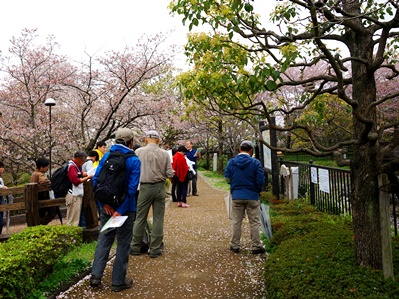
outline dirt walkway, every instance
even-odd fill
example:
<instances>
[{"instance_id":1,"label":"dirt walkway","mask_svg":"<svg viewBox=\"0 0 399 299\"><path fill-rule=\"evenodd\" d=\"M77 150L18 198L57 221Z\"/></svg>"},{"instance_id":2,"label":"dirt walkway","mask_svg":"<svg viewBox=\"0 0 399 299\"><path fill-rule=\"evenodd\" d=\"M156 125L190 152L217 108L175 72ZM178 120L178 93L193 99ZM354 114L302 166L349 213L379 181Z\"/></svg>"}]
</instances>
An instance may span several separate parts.
<instances>
[{"instance_id":1,"label":"dirt walkway","mask_svg":"<svg viewBox=\"0 0 399 299\"><path fill-rule=\"evenodd\" d=\"M164 239L165 246L163 255L152 260L148 255L130 256L129 263L128 276L133 278L134 284L132 288L118 293L111 292L111 282L112 260L110 261L103 278L103 286L98 289L92 289L89 285L89 277L85 278L65 293L61 294L56 298L141 298L145 299L216 298L228 299L233 298L244 298L249 299L266 298L263 294L263 281L262 277L265 255L252 255L247 249L238 254L229 251L229 241L231 234L230 222L227 215L223 197L224 192L216 190L207 184L201 176L198 181L199 196L186 198L191 207L187 209L177 208L176 203L170 203L166 209ZM244 222L242 246L248 249L250 245L248 222Z\"/></svg>"}]
</instances>

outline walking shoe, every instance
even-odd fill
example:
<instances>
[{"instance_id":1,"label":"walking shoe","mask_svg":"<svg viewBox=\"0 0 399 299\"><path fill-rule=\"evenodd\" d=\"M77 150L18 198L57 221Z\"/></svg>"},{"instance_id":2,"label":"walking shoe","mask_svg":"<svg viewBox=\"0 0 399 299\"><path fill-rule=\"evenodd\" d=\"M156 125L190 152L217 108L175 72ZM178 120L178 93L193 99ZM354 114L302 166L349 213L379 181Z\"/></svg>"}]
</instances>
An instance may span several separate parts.
<instances>
[{"instance_id":1,"label":"walking shoe","mask_svg":"<svg viewBox=\"0 0 399 299\"><path fill-rule=\"evenodd\" d=\"M183 203L181 207L183 208L187 208L191 206L187 205L189 204Z\"/></svg>"},{"instance_id":2,"label":"walking shoe","mask_svg":"<svg viewBox=\"0 0 399 299\"><path fill-rule=\"evenodd\" d=\"M235 253L239 253L240 252L240 248L238 248L230 247L230 251L234 252Z\"/></svg>"},{"instance_id":3,"label":"walking shoe","mask_svg":"<svg viewBox=\"0 0 399 299\"><path fill-rule=\"evenodd\" d=\"M252 250L252 254L262 254L266 252L265 248L261 247L260 248Z\"/></svg>"},{"instance_id":4,"label":"walking shoe","mask_svg":"<svg viewBox=\"0 0 399 299\"><path fill-rule=\"evenodd\" d=\"M200 196L196 193L193 193L193 196Z\"/></svg>"},{"instance_id":5,"label":"walking shoe","mask_svg":"<svg viewBox=\"0 0 399 299\"><path fill-rule=\"evenodd\" d=\"M178 202L178 206L177 204L178 207L182 207L182 202Z\"/></svg>"},{"instance_id":6,"label":"walking shoe","mask_svg":"<svg viewBox=\"0 0 399 299\"><path fill-rule=\"evenodd\" d=\"M111 290L114 292L119 292L125 289L131 288L133 284L133 280L130 278L126 278L125 281L125 283L121 285L114 285L112 284Z\"/></svg>"},{"instance_id":7,"label":"walking shoe","mask_svg":"<svg viewBox=\"0 0 399 299\"><path fill-rule=\"evenodd\" d=\"M92 275L90 279L90 286L93 287L97 287L101 286L101 277L97 277Z\"/></svg>"},{"instance_id":8,"label":"walking shoe","mask_svg":"<svg viewBox=\"0 0 399 299\"><path fill-rule=\"evenodd\" d=\"M162 252L157 252L159 253L150 253L150 258L156 258L162 255Z\"/></svg>"},{"instance_id":9,"label":"walking shoe","mask_svg":"<svg viewBox=\"0 0 399 299\"><path fill-rule=\"evenodd\" d=\"M138 251L130 249L130 255L137 256L141 255L143 253L140 251Z\"/></svg>"}]
</instances>

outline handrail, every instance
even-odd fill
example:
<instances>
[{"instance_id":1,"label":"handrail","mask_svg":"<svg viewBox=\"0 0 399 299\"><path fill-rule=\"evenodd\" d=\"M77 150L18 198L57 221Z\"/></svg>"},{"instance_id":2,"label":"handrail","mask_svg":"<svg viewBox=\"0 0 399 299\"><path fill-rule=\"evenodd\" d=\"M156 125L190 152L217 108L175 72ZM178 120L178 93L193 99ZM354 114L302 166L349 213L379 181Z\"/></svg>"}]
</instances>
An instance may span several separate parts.
<instances>
[{"instance_id":1,"label":"handrail","mask_svg":"<svg viewBox=\"0 0 399 299\"><path fill-rule=\"evenodd\" d=\"M39 209L44 208L62 206L66 204L65 197L61 197L54 199L39 200L38 197L39 192L50 191L51 189L50 185L40 185L36 183L28 183L23 186L13 187L5 189L0 189L0 196L14 195L18 195L19 202L13 203L5 203L0 205L0 211L7 211L5 212L20 210L25 210L26 220L27 226L32 226L39 225L40 223ZM82 205L86 220L86 229L94 229L98 227L98 216L96 203L94 196L93 187L91 182L84 182L84 193Z\"/></svg>"}]
</instances>

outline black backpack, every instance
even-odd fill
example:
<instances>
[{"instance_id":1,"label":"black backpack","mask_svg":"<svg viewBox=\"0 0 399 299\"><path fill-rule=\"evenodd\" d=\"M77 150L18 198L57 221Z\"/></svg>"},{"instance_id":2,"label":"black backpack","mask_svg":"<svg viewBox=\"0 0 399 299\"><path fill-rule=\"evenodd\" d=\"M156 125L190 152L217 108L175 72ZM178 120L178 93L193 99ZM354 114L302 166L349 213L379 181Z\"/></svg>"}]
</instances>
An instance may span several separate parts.
<instances>
[{"instance_id":1,"label":"black backpack","mask_svg":"<svg viewBox=\"0 0 399 299\"><path fill-rule=\"evenodd\" d=\"M135 153L133 152L125 154L117 151L112 151L109 155L102 168L98 176L97 182L94 190L95 194L95 198L101 202L101 203L110 205L111 207L116 208L122 204L125 198L127 190L125 174L125 159L131 156L135 156Z\"/></svg>"},{"instance_id":2,"label":"black backpack","mask_svg":"<svg viewBox=\"0 0 399 299\"><path fill-rule=\"evenodd\" d=\"M68 172L68 166L69 164L65 165L67 166L63 166L57 169L54 173L51 178L51 188L53 191L55 196L58 197L64 197L68 194L68 190L72 188L72 184L69 179L67 172Z\"/></svg>"}]
</instances>

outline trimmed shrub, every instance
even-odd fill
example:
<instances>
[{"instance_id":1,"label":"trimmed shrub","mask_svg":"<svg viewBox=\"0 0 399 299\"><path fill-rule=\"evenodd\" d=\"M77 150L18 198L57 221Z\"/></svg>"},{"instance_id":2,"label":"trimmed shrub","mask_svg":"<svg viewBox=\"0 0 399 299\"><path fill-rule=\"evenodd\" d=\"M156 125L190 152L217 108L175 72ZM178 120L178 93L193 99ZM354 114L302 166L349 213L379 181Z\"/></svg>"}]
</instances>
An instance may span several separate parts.
<instances>
[{"instance_id":1,"label":"trimmed shrub","mask_svg":"<svg viewBox=\"0 0 399 299\"><path fill-rule=\"evenodd\" d=\"M0 269L0 298L26 298L39 282L52 271L52 267L60 256L71 250L82 243L82 229L78 227L64 226L36 226L34 227L29 227L20 233L14 234L5 242L0 244L0 254L1 258Z\"/></svg>"},{"instance_id":2,"label":"trimmed shrub","mask_svg":"<svg viewBox=\"0 0 399 299\"><path fill-rule=\"evenodd\" d=\"M381 271L356 266L352 223L349 218L329 215L315 211L311 213L312 207L306 207L301 201L287 204L280 204L270 207L273 211L272 215L273 237L268 246L268 251L272 252L266 262L265 267L265 281L268 299L283 298L309 299L316 298L334 299L339 298L396 298L399 293L399 284L391 280L385 280ZM399 245L398 238L393 238L394 268L398 267L399 259Z\"/></svg>"}]
</instances>

